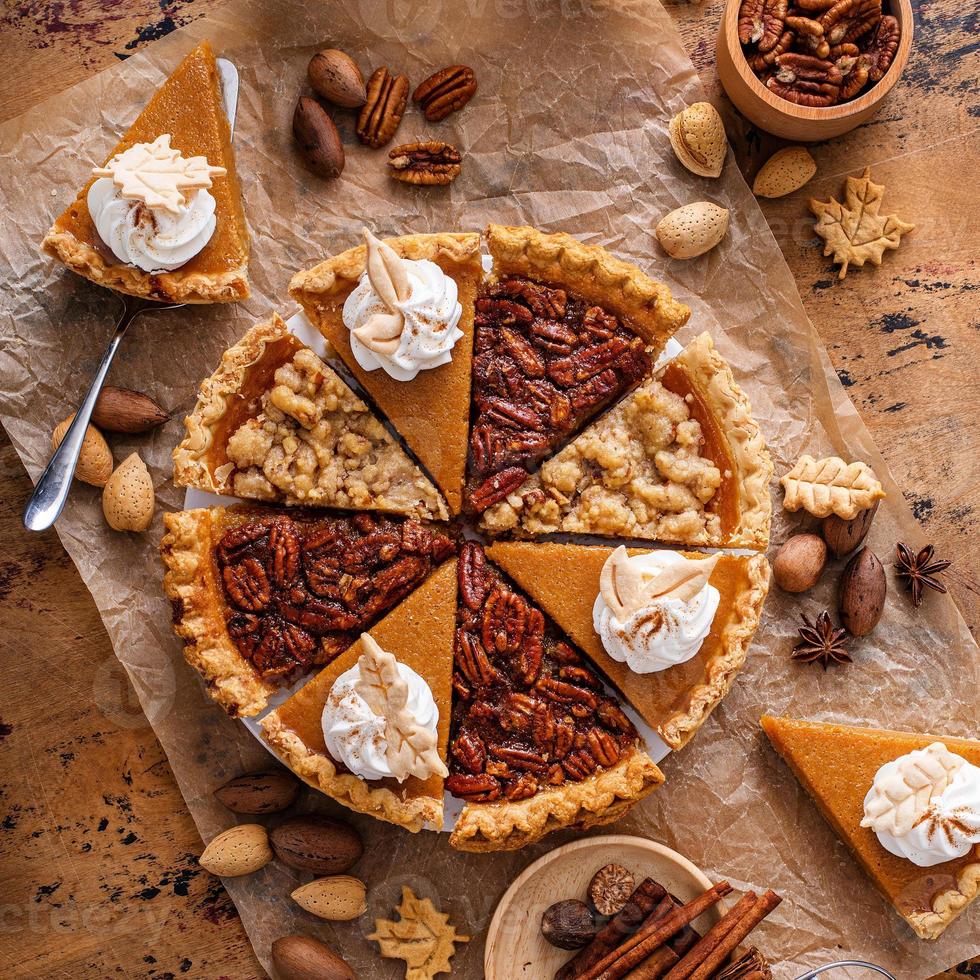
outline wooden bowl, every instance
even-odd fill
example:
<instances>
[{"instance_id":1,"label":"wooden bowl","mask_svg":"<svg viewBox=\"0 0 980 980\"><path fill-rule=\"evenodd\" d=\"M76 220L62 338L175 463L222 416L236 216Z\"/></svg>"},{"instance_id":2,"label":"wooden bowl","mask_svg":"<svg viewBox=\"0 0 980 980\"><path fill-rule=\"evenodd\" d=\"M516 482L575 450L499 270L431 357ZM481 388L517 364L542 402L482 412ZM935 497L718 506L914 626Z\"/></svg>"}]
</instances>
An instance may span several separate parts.
<instances>
[{"instance_id":1,"label":"wooden bowl","mask_svg":"<svg viewBox=\"0 0 980 980\"><path fill-rule=\"evenodd\" d=\"M597 870L609 863L620 864L633 872L637 884L645 877L652 877L683 902L690 901L712 886L712 882L686 858L662 844L642 838L623 835L610 835L577 840L548 853L528 867L512 884L499 902L489 928L484 957L485 980L542 980L553 975L574 953L552 947L540 934L540 920L544 910L556 901L568 898L585 898L588 885ZM720 913L717 904L693 923L703 934L720 919Z\"/></svg>"},{"instance_id":2,"label":"wooden bowl","mask_svg":"<svg viewBox=\"0 0 980 980\"><path fill-rule=\"evenodd\" d=\"M901 30L899 45L892 63L884 77L857 97L845 103L828 107L806 107L797 105L774 94L759 80L750 67L738 38L737 22L740 4L738 0L728 0L718 35L716 56L719 79L728 96L741 113L763 131L796 142L814 142L838 136L867 121L878 109L885 98L898 81L908 61L913 37L913 18L910 0L888 0L889 9L899 22Z\"/></svg>"}]
</instances>

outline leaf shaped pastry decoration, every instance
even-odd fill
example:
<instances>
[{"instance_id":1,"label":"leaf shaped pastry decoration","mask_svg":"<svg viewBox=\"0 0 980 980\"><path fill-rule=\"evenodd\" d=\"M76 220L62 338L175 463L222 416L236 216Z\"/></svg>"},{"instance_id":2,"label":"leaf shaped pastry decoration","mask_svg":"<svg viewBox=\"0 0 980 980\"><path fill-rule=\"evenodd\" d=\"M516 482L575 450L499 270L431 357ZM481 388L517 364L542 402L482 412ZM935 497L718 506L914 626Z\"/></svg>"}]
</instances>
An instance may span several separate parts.
<instances>
[{"instance_id":1,"label":"leaf shaped pastry decoration","mask_svg":"<svg viewBox=\"0 0 980 980\"><path fill-rule=\"evenodd\" d=\"M930 810L931 800L945 791L952 781L955 774L966 762L963 758L951 752L940 742L934 742L925 749L912 752L898 760L896 764L879 770L874 779L874 788L877 792L865 805L865 814L860 826L897 836L907 834Z\"/></svg>"},{"instance_id":2,"label":"leaf shaped pastry decoration","mask_svg":"<svg viewBox=\"0 0 980 980\"><path fill-rule=\"evenodd\" d=\"M398 661L393 655L383 650L371 636L365 633L361 637L363 652L358 661L360 678L355 684L355 690L375 714L385 718L386 760L395 778L402 783L409 775L423 780L433 774L445 777L448 771L438 752L436 732L419 725L408 707L409 688L398 669Z\"/></svg>"},{"instance_id":3,"label":"leaf shaped pastry decoration","mask_svg":"<svg viewBox=\"0 0 980 980\"><path fill-rule=\"evenodd\" d=\"M451 972L450 960L455 951L455 943L469 942L469 937L457 933L446 914L439 912L429 899L419 899L407 885L402 887L402 902L395 908L401 920L375 919L375 932L366 937L379 944L382 957L403 959L406 964L405 980L432 980L437 974Z\"/></svg>"},{"instance_id":4,"label":"leaf shaped pastry decoration","mask_svg":"<svg viewBox=\"0 0 980 980\"><path fill-rule=\"evenodd\" d=\"M150 208L159 208L177 214L188 198L184 191L212 187L212 177L225 176L227 172L224 167L210 165L205 156L183 157L177 149L170 147L170 134L163 134L151 143L138 143L110 159L104 167L95 168L92 173L97 177L110 177L125 198L142 201Z\"/></svg>"},{"instance_id":5,"label":"leaf shaped pastry decoration","mask_svg":"<svg viewBox=\"0 0 980 980\"><path fill-rule=\"evenodd\" d=\"M850 520L885 496L885 492L869 466L859 461L848 464L838 457L830 457L817 460L805 453L781 480L785 495L783 507L789 511L805 510L816 517L826 517L833 513L844 520Z\"/></svg>"},{"instance_id":6,"label":"leaf shaped pastry decoration","mask_svg":"<svg viewBox=\"0 0 980 980\"><path fill-rule=\"evenodd\" d=\"M884 250L898 249L903 235L912 231L916 227L893 215L881 215L880 210L885 190L884 186L871 183L869 167L860 178L848 177L845 186L845 204L832 198L825 203L812 198L809 202L810 211L816 216L815 233L825 240L824 256L833 254L833 261L842 266L838 278L845 279L850 263L861 267L868 261L880 266Z\"/></svg>"},{"instance_id":7,"label":"leaf shaped pastry decoration","mask_svg":"<svg viewBox=\"0 0 980 980\"><path fill-rule=\"evenodd\" d=\"M607 604L618 620L623 621L638 610L651 604L655 600L670 597L686 602L698 595L707 583L719 559L718 554L704 559L685 559L670 562L659 574L652 575L630 560L629 554L625 546L618 546L604 563L600 576L600 590Z\"/></svg>"},{"instance_id":8,"label":"leaf shaped pastry decoration","mask_svg":"<svg viewBox=\"0 0 980 980\"><path fill-rule=\"evenodd\" d=\"M388 311L375 313L364 324L352 332L368 348L380 354L393 354L398 348L404 324L404 316L398 305L410 297L411 291L406 263L392 248L372 234L366 227L363 231L366 247L366 270L372 289Z\"/></svg>"}]
</instances>

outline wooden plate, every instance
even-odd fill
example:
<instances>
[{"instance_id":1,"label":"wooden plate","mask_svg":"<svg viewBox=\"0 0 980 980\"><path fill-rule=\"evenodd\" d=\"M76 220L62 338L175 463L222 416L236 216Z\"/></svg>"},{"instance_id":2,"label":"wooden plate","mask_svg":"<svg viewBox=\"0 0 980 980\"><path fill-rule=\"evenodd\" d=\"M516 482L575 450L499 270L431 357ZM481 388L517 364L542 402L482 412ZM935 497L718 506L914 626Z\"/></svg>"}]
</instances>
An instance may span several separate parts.
<instances>
[{"instance_id":1,"label":"wooden plate","mask_svg":"<svg viewBox=\"0 0 980 980\"><path fill-rule=\"evenodd\" d=\"M652 877L684 903L711 887L712 883L698 868L680 854L657 842L633 836L609 835L578 840L550 852L528 867L513 883L501 899L490 925L485 948L485 980L550 980L555 971L575 954L550 946L540 934L540 918L545 909L556 901L568 898L585 898L587 887L594 873L608 863L617 863L632 871L638 884L645 877ZM693 923L702 933L719 920L720 913L716 905Z\"/></svg>"}]
</instances>

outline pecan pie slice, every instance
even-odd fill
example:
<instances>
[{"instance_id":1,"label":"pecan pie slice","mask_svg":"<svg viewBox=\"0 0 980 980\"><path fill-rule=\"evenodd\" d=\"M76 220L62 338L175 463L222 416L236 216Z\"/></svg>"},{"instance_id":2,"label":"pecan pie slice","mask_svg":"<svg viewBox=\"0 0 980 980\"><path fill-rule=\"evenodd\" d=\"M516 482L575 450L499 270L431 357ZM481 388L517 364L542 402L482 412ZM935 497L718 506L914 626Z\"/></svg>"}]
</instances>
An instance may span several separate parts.
<instances>
[{"instance_id":1,"label":"pecan pie slice","mask_svg":"<svg viewBox=\"0 0 980 980\"><path fill-rule=\"evenodd\" d=\"M271 320L253 327L239 342L225 352L215 373L202 383L196 407L185 420L187 435L173 452L175 484L265 502L383 511L446 520L449 514L442 496L366 405L331 367L293 335L277 314Z\"/></svg>"},{"instance_id":2,"label":"pecan pie slice","mask_svg":"<svg viewBox=\"0 0 980 980\"><path fill-rule=\"evenodd\" d=\"M431 570L455 552L455 544L446 534L415 519L386 518L366 513L351 515L251 507L196 509L164 515L166 533L160 545L166 572L163 585L173 605L175 633L184 640L186 660L205 678L210 695L233 716L250 716L263 710L271 693L314 665L328 663L429 576Z\"/></svg>"},{"instance_id":3,"label":"pecan pie slice","mask_svg":"<svg viewBox=\"0 0 980 980\"><path fill-rule=\"evenodd\" d=\"M467 802L451 835L451 844L459 849L481 851L519 848L562 826L588 827L615 821L664 780L660 771L645 752L635 728L581 653L564 638L549 620L488 561L481 545L470 541L463 546L459 561L459 602L455 646L454 698L446 790Z\"/></svg>"},{"instance_id":4,"label":"pecan pie slice","mask_svg":"<svg viewBox=\"0 0 980 980\"><path fill-rule=\"evenodd\" d=\"M614 258L601 248L587 246L566 235L546 235L529 228L513 228L491 225L486 235L494 263L494 277L482 290L477 302L473 373L474 401L469 451L468 508L482 513L522 485L529 470L558 447L583 424L649 373L652 359L689 315L689 309L673 300L668 288L650 280L635 267Z\"/></svg>"},{"instance_id":5,"label":"pecan pie slice","mask_svg":"<svg viewBox=\"0 0 980 980\"><path fill-rule=\"evenodd\" d=\"M768 546L772 509L769 487L773 466L761 432L752 415L748 399L736 383L729 365L716 351L708 334L701 334L671 362L583 432L483 515L482 526L493 534L516 529L534 534L565 532L645 539L696 546L739 547L763 550Z\"/></svg>"}]
</instances>

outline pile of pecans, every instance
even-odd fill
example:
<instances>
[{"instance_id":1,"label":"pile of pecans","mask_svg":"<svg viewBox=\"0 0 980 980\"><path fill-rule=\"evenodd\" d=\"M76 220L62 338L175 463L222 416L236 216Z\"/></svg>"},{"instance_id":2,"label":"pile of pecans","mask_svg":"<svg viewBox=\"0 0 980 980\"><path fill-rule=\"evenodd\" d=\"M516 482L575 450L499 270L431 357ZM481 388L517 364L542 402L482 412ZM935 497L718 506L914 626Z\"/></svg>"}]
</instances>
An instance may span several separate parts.
<instances>
[{"instance_id":1,"label":"pile of pecans","mask_svg":"<svg viewBox=\"0 0 980 980\"><path fill-rule=\"evenodd\" d=\"M881 0L741 0L738 22L738 35L750 67L773 93L800 106L826 107L850 100L885 76L897 52L901 31L897 18L883 13Z\"/></svg>"}]
</instances>

